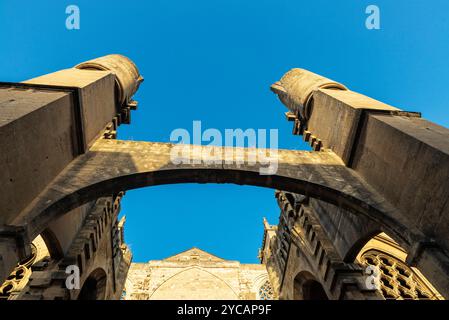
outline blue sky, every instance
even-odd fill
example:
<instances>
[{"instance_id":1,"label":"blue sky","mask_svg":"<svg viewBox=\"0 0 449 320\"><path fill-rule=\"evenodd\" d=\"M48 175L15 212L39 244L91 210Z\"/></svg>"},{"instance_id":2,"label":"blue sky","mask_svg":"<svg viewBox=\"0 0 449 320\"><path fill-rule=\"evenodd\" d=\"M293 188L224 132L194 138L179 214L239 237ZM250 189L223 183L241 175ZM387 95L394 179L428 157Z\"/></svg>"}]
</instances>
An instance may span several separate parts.
<instances>
[{"instance_id":1,"label":"blue sky","mask_svg":"<svg viewBox=\"0 0 449 320\"><path fill-rule=\"evenodd\" d=\"M284 109L269 90L269 86L292 67L302 67L344 83L349 88L405 110L422 112L423 116L449 128L449 0L370 0L312 1L288 0L206 0L178 1L162 0L140 1L135 0L11 1L0 0L0 80L5 81L20 81L71 66L89 59L111 53L120 53L128 56L136 63L145 79L136 97L140 109L132 114L132 125L120 127L118 138L151 141L169 141L171 131L177 128L192 129L192 121L201 119L203 128L279 129L279 147L305 149L299 137L291 136L291 124L284 120ZM224 258L254 263L262 238L262 217L266 216L271 223L277 223L279 211L275 202L273 190L229 185L200 185L180 184L129 191L123 201L123 213L127 215L126 239L133 249L135 262L163 258L194 246L202 248ZM65 8L71 4L79 5L81 13L81 30L66 30L65 25ZM365 9L370 3L380 7L381 30L365 29Z\"/></svg>"}]
</instances>

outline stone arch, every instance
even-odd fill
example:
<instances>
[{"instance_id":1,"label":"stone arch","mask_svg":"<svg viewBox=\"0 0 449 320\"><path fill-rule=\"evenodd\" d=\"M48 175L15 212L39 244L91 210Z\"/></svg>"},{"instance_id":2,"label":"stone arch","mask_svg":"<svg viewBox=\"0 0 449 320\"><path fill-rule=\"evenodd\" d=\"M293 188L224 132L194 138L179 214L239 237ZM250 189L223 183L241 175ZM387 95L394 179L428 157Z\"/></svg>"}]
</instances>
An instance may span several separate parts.
<instances>
[{"instance_id":1,"label":"stone arch","mask_svg":"<svg viewBox=\"0 0 449 320\"><path fill-rule=\"evenodd\" d=\"M418 234L415 229L405 225L392 216L397 216L396 209L372 189L353 172L343 164L339 158L331 152L305 152L286 150L278 150L277 160L278 169L275 175L260 175L261 165L243 165L238 163L228 164L221 158L222 163L203 163L197 164L194 156L211 151L203 146L184 146L192 149L190 163L174 164L170 156L174 147L170 144L99 139L88 153L81 156L68 167L28 208L14 224L19 225L30 221L27 230L32 235L40 233L48 224L69 211L99 197L117 193L121 191L157 185L181 183L230 183L240 185L249 185L282 190L300 194L331 203L349 211L367 216L408 242ZM238 152L238 148L221 148L221 153ZM250 149L241 151L245 160L249 155Z\"/></svg>"},{"instance_id":2,"label":"stone arch","mask_svg":"<svg viewBox=\"0 0 449 320\"><path fill-rule=\"evenodd\" d=\"M89 275L85 280L78 295L78 300L104 300L106 297L107 273L101 268L97 268L89 274Z\"/></svg>"},{"instance_id":3,"label":"stone arch","mask_svg":"<svg viewBox=\"0 0 449 320\"><path fill-rule=\"evenodd\" d=\"M48 228L47 228L40 234L47 248L51 258L55 260L62 258L64 254L60 243L53 231Z\"/></svg>"},{"instance_id":4,"label":"stone arch","mask_svg":"<svg viewBox=\"0 0 449 320\"><path fill-rule=\"evenodd\" d=\"M311 273L306 271L302 271L297 274L294 279L293 292L293 300L329 300L328 296L324 289L322 285Z\"/></svg>"},{"instance_id":5,"label":"stone arch","mask_svg":"<svg viewBox=\"0 0 449 320\"><path fill-rule=\"evenodd\" d=\"M50 205L45 207L31 222L31 228L35 233L44 228L52 221L62 216L69 211L100 197L118 193L120 191L167 184L188 183L227 183L241 185L249 185L287 191L302 194L340 206L352 212L366 215L370 218L384 225L392 225L403 231L407 230L400 223L376 208L359 199L339 190L305 180L276 175L270 176L263 176L251 171L223 169L180 169L176 170L165 170L128 175L106 180L84 187L53 201L48 201Z\"/></svg>"},{"instance_id":6,"label":"stone arch","mask_svg":"<svg viewBox=\"0 0 449 320\"><path fill-rule=\"evenodd\" d=\"M262 175L260 171L261 165L243 165L236 162L228 165L222 158L220 163L195 162L197 155L210 150L203 146L183 146L191 149L190 162L179 164L174 164L171 158L173 144L114 140L110 139L98 139L88 152L78 157L34 200L13 224L17 227L24 229L28 239L33 238L47 228L51 222L55 221L71 210L100 197L118 193L122 191L150 186L181 183L230 183L240 185L248 185L288 191L331 203L349 212L363 215L377 223L397 237L402 239L401 243L415 243L423 239L423 235L399 214L396 209L364 182L333 153L329 151L317 152L307 152L287 150L277 150L278 171L271 175ZM228 151L237 152L237 148L220 148L223 155ZM243 149L243 159L247 159L250 149Z\"/></svg>"},{"instance_id":7,"label":"stone arch","mask_svg":"<svg viewBox=\"0 0 449 320\"><path fill-rule=\"evenodd\" d=\"M149 298L151 300L160 300L171 299L175 300L180 299L192 299L192 295L183 296L182 292L178 290L178 296L174 296L173 292L179 289L178 286L185 290L192 284L192 280L197 276L204 276L203 280L210 282L208 288L202 292L198 292L194 298L200 300L205 300L212 299L211 297L215 295L219 292L221 296L213 298L219 300L237 300L239 297L238 293L232 288L232 286L223 279L208 271L202 268L195 266L196 267L191 267L176 273L161 283L152 293ZM169 287L171 283L170 294L166 296L164 290ZM220 291L215 289L220 288ZM198 283L194 281L195 284Z\"/></svg>"},{"instance_id":8,"label":"stone arch","mask_svg":"<svg viewBox=\"0 0 449 320\"><path fill-rule=\"evenodd\" d=\"M360 252L370 240L381 233L382 231L378 228L366 234L361 237L353 244L344 257L344 261L348 263L351 263L355 261ZM400 238L399 241L397 242L400 242Z\"/></svg>"}]
</instances>

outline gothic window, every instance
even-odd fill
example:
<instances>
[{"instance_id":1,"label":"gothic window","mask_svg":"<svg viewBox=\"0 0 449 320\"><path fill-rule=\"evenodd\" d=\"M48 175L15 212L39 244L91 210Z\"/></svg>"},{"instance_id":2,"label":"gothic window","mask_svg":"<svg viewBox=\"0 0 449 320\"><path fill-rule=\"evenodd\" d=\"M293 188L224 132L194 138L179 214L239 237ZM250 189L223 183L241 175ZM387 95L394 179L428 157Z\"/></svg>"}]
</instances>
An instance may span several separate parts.
<instances>
[{"instance_id":1,"label":"gothic window","mask_svg":"<svg viewBox=\"0 0 449 320\"><path fill-rule=\"evenodd\" d=\"M394 257L376 250L369 250L362 254L361 259L362 264L366 266L370 265L377 266L380 273L380 290L385 299L390 300L408 300L435 299L435 296L419 278L413 270L401 261Z\"/></svg>"},{"instance_id":2,"label":"gothic window","mask_svg":"<svg viewBox=\"0 0 449 320\"><path fill-rule=\"evenodd\" d=\"M259 300L273 300L274 298L274 294L273 289L269 281L267 279L259 289L258 296L259 296Z\"/></svg>"},{"instance_id":3,"label":"gothic window","mask_svg":"<svg viewBox=\"0 0 449 320\"><path fill-rule=\"evenodd\" d=\"M32 272L31 269L32 264L35 262L37 255L37 249L35 245L31 243L31 253L30 257L21 263L17 265L9 276L3 284L0 283L0 300L4 300L9 299L16 293L20 292L28 282L28 280Z\"/></svg>"}]
</instances>

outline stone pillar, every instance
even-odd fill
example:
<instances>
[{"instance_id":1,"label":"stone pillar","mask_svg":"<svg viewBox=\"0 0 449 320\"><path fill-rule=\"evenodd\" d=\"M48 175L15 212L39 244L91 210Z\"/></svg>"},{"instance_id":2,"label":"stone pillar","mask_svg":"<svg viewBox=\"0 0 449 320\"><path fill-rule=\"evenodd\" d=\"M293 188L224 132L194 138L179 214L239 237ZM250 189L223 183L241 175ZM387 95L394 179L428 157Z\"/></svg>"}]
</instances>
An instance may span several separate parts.
<instances>
[{"instance_id":1,"label":"stone pillar","mask_svg":"<svg viewBox=\"0 0 449 320\"><path fill-rule=\"evenodd\" d=\"M449 293L449 278L446 273L449 268L449 187L449 129L445 128L421 118L420 113L404 111L352 91L323 77L304 71L293 69L285 74L280 81L273 85L272 89L289 110L288 119L295 121L295 133L302 135L316 151L322 148L330 149L338 155L346 165L352 169L397 209L394 219L403 223L411 230L417 230L421 237L409 243L399 243L412 255L417 252L416 259L408 259L424 267L423 272L438 288L446 297ZM422 256L433 255L432 259L419 262ZM295 110L303 110L298 114Z\"/></svg>"},{"instance_id":2,"label":"stone pillar","mask_svg":"<svg viewBox=\"0 0 449 320\"><path fill-rule=\"evenodd\" d=\"M0 282L6 277L18 260L23 259L30 241L21 237L20 233L12 232L10 226L20 217L21 213L47 186L70 163L80 155L86 152L95 140L104 135L115 138L115 131L118 125L130 122L130 110L135 109L138 103L131 99L143 80L133 62L121 55L110 55L79 64L73 68L62 70L25 81L21 83L0 83L0 144L2 148L0 155L0 162L4 164L3 173L0 178L0 244ZM17 249L21 242L27 242L24 249Z\"/></svg>"}]
</instances>

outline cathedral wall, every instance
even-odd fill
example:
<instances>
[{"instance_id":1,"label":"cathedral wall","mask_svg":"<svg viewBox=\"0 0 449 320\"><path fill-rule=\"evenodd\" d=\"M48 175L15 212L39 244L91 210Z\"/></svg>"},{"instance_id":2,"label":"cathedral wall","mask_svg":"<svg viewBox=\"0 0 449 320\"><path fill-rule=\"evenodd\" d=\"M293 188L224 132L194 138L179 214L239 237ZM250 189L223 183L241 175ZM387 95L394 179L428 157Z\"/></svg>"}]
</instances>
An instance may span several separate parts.
<instances>
[{"instance_id":1,"label":"cathedral wall","mask_svg":"<svg viewBox=\"0 0 449 320\"><path fill-rule=\"evenodd\" d=\"M369 239L381 231L380 227L374 222L359 214L352 213L325 202L310 198L309 203L312 212L318 219L322 228L326 235L332 242L335 249L341 258L350 262L354 261L357 253Z\"/></svg>"},{"instance_id":2,"label":"cathedral wall","mask_svg":"<svg viewBox=\"0 0 449 320\"><path fill-rule=\"evenodd\" d=\"M195 248L161 261L151 261L147 263L133 263L130 268L125 287L126 294L124 299L139 300L157 300L174 299L203 300L253 300L262 298L259 293L260 288L264 286L264 297L269 296L271 285L267 286L268 275L265 266L261 264L241 264L236 261L227 261L211 255L201 250Z\"/></svg>"}]
</instances>

